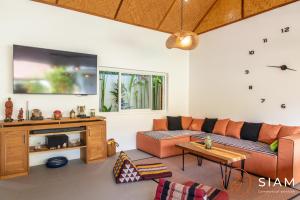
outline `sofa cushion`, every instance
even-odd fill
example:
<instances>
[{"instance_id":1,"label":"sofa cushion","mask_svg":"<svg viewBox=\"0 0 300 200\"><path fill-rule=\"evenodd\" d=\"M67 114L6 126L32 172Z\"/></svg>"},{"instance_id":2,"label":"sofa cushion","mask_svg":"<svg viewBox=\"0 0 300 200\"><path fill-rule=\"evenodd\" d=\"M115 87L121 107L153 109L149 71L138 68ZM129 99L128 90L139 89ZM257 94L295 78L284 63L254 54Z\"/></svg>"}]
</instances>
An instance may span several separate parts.
<instances>
[{"instance_id":1,"label":"sofa cushion","mask_svg":"<svg viewBox=\"0 0 300 200\"><path fill-rule=\"evenodd\" d=\"M216 122L217 122L217 118L205 118L203 125L201 130L204 132L208 133L212 133L213 130Z\"/></svg>"},{"instance_id":2,"label":"sofa cushion","mask_svg":"<svg viewBox=\"0 0 300 200\"><path fill-rule=\"evenodd\" d=\"M193 120L192 117L186 117L182 116L181 118L182 128L184 130L188 130Z\"/></svg>"},{"instance_id":3,"label":"sofa cushion","mask_svg":"<svg viewBox=\"0 0 300 200\"><path fill-rule=\"evenodd\" d=\"M166 131L168 130L168 126L167 119L153 119L153 130L156 131Z\"/></svg>"},{"instance_id":4,"label":"sofa cushion","mask_svg":"<svg viewBox=\"0 0 300 200\"><path fill-rule=\"evenodd\" d=\"M270 143L270 150L274 152L277 152L278 150L278 148L279 140L275 140L271 145Z\"/></svg>"},{"instance_id":5,"label":"sofa cushion","mask_svg":"<svg viewBox=\"0 0 300 200\"><path fill-rule=\"evenodd\" d=\"M289 136L300 133L300 126L282 126L278 134L278 138L280 138L284 137Z\"/></svg>"},{"instance_id":6,"label":"sofa cushion","mask_svg":"<svg viewBox=\"0 0 300 200\"><path fill-rule=\"evenodd\" d=\"M262 124L263 123L251 123L245 122L243 125L242 129L241 130L241 139L253 141L255 142L259 140L258 139L259 134Z\"/></svg>"},{"instance_id":7,"label":"sofa cushion","mask_svg":"<svg viewBox=\"0 0 300 200\"><path fill-rule=\"evenodd\" d=\"M268 144L263 143L259 142L255 142L247 140L243 140L235 138L225 136L209 133L201 133L203 134L199 134L191 136L192 137L199 140L203 140L208 136L210 136L214 144L215 143L221 144L223 145L230 146L246 150L256 152L263 153L269 155L277 155L277 153L271 151Z\"/></svg>"},{"instance_id":8,"label":"sofa cushion","mask_svg":"<svg viewBox=\"0 0 300 200\"><path fill-rule=\"evenodd\" d=\"M201 131L202 125L203 127L204 119L193 119L193 120L190 126L189 130L196 131Z\"/></svg>"},{"instance_id":9,"label":"sofa cushion","mask_svg":"<svg viewBox=\"0 0 300 200\"><path fill-rule=\"evenodd\" d=\"M164 139L168 139L172 138L181 137L187 136L196 135L202 132L187 130L177 130L175 131L152 131L140 132L140 133L148 136L155 139L159 140Z\"/></svg>"},{"instance_id":10,"label":"sofa cushion","mask_svg":"<svg viewBox=\"0 0 300 200\"><path fill-rule=\"evenodd\" d=\"M264 123L261 128L260 133L259 131L259 136L258 141L263 142L269 144L270 144L276 140L281 127L281 125L274 125L266 124Z\"/></svg>"},{"instance_id":11,"label":"sofa cushion","mask_svg":"<svg viewBox=\"0 0 300 200\"><path fill-rule=\"evenodd\" d=\"M218 120L216 123L212 132L213 133L217 134L224 135L226 134L226 130L229 120L230 119L221 119L223 120Z\"/></svg>"},{"instance_id":12,"label":"sofa cushion","mask_svg":"<svg viewBox=\"0 0 300 200\"><path fill-rule=\"evenodd\" d=\"M235 122L230 120L228 123L226 130L226 134L225 135L230 137L239 138L240 138L240 133L243 126L244 122Z\"/></svg>"},{"instance_id":13,"label":"sofa cushion","mask_svg":"<svg viewBox=\"0 0 300 200\"><path fill-rule=\"evenodd\" d=\"M168 130L182 130L181 117L179 116L180 117L175 117L167 116L168 126Z\"/></svg>"}]
</instances>

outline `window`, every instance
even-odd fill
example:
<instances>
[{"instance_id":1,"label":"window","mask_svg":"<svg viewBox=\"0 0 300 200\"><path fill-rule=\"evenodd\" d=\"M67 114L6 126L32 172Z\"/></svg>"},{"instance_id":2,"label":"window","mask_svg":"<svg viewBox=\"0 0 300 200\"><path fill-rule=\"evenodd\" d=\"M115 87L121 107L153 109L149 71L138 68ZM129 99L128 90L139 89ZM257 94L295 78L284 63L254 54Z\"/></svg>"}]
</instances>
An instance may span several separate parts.
<instances>
[{"instance_id":1,"label":"window","mask_svg":"<svg viewBox=\"0 0 300 200\"><path fill-rule=\"evenodd\" d=\"M100 111L103 112L113 112L118 111L119 107L119 80L119 74L115 72L106 72L102 71L104 72L100 72L100 98L101 96L100 103Z\"/></svg>"},{"instance_id":2,"label":"window","mask_svg":"<svg viewBox=\"0 0 300 200\"><path fill-rule=\"evenodd\" d=\"M163 100L164 80L164 76L154 75L152 77L152 110L162 110L163 108Z\"/></svg>"},{"instance_id":3,"label":"window","mask_svg":"<svg viewBox=\"0 0 300 200\"><path fill-rule=\"evenodd\" d=\"M120 70L104 69L99 71L100 82L99 80L100 88L100 112L116 112L130 110L164 110L166 107L165 103L166 101L166 74L160 73L146 72L142 72L130 70Z\"/></svg>"}]
</instances>

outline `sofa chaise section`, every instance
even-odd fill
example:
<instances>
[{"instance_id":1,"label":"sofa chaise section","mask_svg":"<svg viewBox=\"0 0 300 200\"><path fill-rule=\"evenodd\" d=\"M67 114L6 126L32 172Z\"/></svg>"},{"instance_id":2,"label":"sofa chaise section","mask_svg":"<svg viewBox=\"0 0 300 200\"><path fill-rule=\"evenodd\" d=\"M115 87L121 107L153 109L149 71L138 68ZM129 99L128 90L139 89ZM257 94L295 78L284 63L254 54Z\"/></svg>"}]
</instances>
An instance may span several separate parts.
<instances>
[{"instance_id":1,"label":"sofa chaise section","mask_svg":"<svg viewBox=\"0 0 300 200\"><path fill-rule=\"evenodd\" d=\"M137 149L148 153L160 158L164 158L172 156L180 155L182 153L180 149L178 149L175 145L177 144L186 142L190 142L191 138L189 137L192 135L199 134L199 132L191 131L187 130L183 130L181 131L152 131L138 132L136 138L137 136Z\"/></svg>"}]
</instances>

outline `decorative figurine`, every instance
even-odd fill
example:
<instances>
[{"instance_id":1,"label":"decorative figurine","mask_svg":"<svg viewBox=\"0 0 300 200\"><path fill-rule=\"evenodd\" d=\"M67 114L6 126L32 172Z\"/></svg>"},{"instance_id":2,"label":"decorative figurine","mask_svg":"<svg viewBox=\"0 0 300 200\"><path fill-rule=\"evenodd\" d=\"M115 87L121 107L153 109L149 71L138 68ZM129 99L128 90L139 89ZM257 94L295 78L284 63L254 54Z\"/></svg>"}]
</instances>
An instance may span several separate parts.
<instances>
[{"instance_id":1,"label":"decorative figurine","mask_svg":"<svg viewBox=\"0 0 300 200\"><path fill-rule=\"evenodd\" d=\"M95 117L96 116L96 112L95 109L90 109L90 117Z\"/></svg>"},{"instance_id":2,"label":"decorative figurine","mask_svg":"<svg viewBox=\"0 0 300 200\"><path fill-rule=\"evenodd\" d=\"M24 119L23 114L24 116L24 112L22 107L19 111L18 116L18 121L23 121Z\"/></svg>"},{"instance_id":3,"label":"decorative figurine","mask_svg":"<svg viewBox=\"0 0 300 200\"><path fill-rule=\"evenodd\" d=\"M59 110L55 110L53 113L54 119L57 120L61 120L62 118L62 112Z\"/></svg>"},{"instance_id":4,"label":"decorative figurine","mask_svg":"<svg viewBox=\"0 0 300 200\"><path fill-rule=\"evenodd\" d=\"M71 119L76 118L76 114L74 110L72 109L70 112L70 117Z\"/></svg>"},{"instance_id":5,"label":"decorative figurine","mask_svg":"<svg viewBox=\"0 0 300 200\"><path fill-rule=\"evenodd\" d=\"M212 147L212 140L210 136L207 136L205 139L204 144L205 142L205 148L207 149L211 149Z\"/></svg>"},{"instance_id":6,"label":"decorative figurine","mask_svg":"<svg viewBox=\"0 0 300 200\"><path fill-rule=\"evenodd\" d=\"M44 119L42 115L42 112L38 109L33 109L32 112L31 120L43 120Z\"/></svg>"},{"instance_id":7,"label":"decorative figurine","mask_svg":"<svg viewBox=\"0 0 300 200\"><path fill-rule=\"evenodd\" d=\"M82 118L86 118L87 117L85 113L85 106L77 106L77 109L78 113L77 117Z\"/></svg>"},{"instance_id":8,"label":"decorative figurine","mask_svg":"<svg viewBox=\"0 0 300 200\"><path fill-rule=\"evenodd\" d=\"M4 122L11 122L13 121L12 117L13 111L13 101L12 103L11 98L8 98L8 101L6 101L5 106L5 117Z\"/></svg>"}]
</instances>

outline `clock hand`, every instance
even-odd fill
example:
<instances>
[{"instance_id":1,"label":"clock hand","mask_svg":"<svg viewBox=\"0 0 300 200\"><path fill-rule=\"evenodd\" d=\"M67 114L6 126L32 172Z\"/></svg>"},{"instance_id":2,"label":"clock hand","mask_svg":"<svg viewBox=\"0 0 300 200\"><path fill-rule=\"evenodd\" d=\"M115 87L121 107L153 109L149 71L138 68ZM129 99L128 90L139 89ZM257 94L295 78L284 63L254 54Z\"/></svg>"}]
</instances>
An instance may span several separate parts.
<instances>
[{"instance_id":1,"label":"clock hand","mask_svg":"<svg viewBox=\"0 0 300 200\"><path fill-rule=\"evenodd\" d=\"M287 68L287 70L296 71L298 70L296 70L291 68Z\"/></svg>"},{"instance_id":2,"label":"clock hand","mask_svg":"<svg viewBox=\"0 0 300 200\"><path fill-rule=\"evenodd\" d=\"M282 65L280 66L267 66L270 67L279 68L283 71L287 70L296 71L297 71L297 70L287 67L287 65Z\"/></svg>"},{"instance_id":3,"label":"clock hand","mask_svg":"<svg viewBox=\"0 0 300 200\"><path fill-rule=\"evenodd\" d=\"M268 67L281 68L281 66L266 66Z\"/></svg>"}]
</instances>

